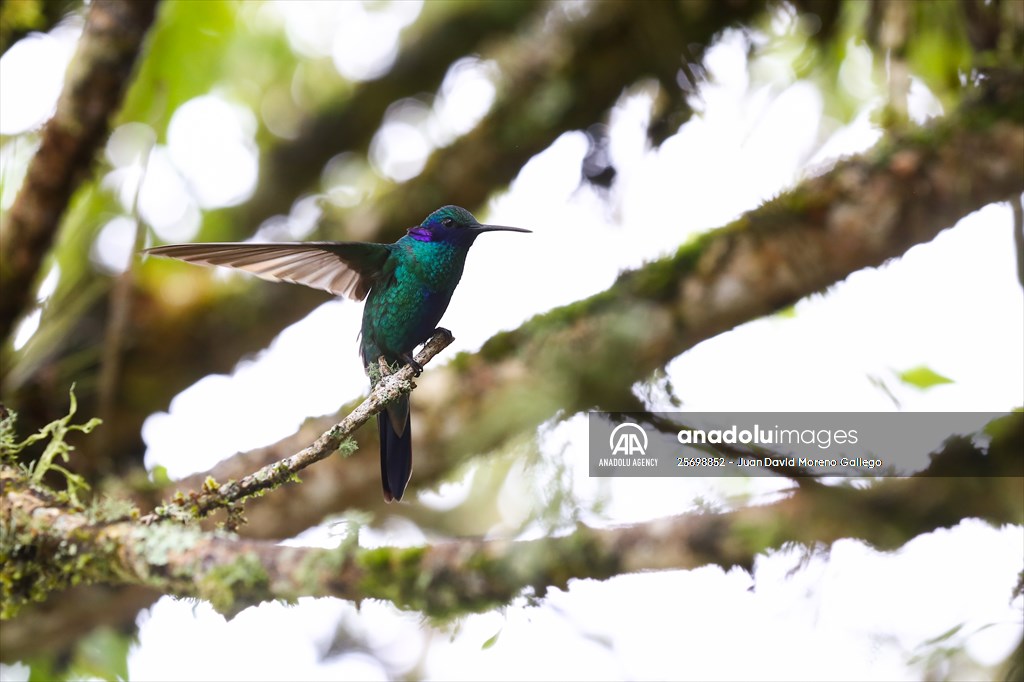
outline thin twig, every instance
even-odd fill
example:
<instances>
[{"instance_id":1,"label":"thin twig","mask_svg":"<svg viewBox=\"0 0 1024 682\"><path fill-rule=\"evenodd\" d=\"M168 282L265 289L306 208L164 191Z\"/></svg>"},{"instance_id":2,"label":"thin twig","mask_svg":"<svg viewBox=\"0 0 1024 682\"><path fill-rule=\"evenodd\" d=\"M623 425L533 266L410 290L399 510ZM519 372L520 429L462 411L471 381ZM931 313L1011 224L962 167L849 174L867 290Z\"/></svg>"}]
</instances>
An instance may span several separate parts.
<instances>
[{"instance_id":1,"label":"thin twig","mask_svg":"<svg viewBox=\"0 0 1024 682\"><path fill-rule=\"evenodd\" d=\"M1022 195L1018 194L1010 200L1010 204L1013 216L1013 234L1017 258L1018 279L1022 286L1024 286L1024 206L1022 206Z\"/></svg>"},{"instance_id":2,"label":"thin twig","mask_svg":"<svg viewBox=\"0 0 1024 682\"><path fill-rule=\"evenodd\" d=\"M99 381L99 412L101 420L107 423L114 423L114 406L118 393L124 337L130 316L135 290L135 272L138 262L134 255L140 252L144 246L147 230L139 210L139 204L142 186L146 179L151 152L156 142L152 140L141 154L138 181L135 188L132 206L132 216L135 222L134 242L125 269L115 280L109 295L110 301ZM111 429L100 432L101 450L106 450L111 436Z\"/></svg>"},{"instance_id":3,"label":"thin twig","mask_svg":"<svg viewBox=\"0 0 1024 682\"><path fill-rule=\"evenodd\" d=\"M193 492L158 508L141 520L146 524L163 519L189 521L202 517L219 508L227 508L244 499L273 488L289 480L304 468L333 454L350 435L391 402L413 389L413 366L407 365L393 374L381 378L364 401L340 422L322 434L313 444L290 456L265 466L239 480L221 484L211 481L199 492ZM450 332L439 328L414 358L423 367L454 340Z\"/></svg>"}]
</instances>

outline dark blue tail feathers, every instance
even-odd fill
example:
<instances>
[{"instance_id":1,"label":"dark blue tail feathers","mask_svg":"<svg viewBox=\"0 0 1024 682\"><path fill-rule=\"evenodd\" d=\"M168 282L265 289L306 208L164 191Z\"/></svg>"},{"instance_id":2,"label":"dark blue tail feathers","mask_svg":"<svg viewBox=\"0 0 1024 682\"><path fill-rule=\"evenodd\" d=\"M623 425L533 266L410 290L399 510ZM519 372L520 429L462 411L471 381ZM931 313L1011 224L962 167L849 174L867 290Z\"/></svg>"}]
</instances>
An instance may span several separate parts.
<instances>
[{"instance_id":1,"label":"dark blue tail feathers","mask_svg":"<svg viewBox=\"0 0 1024 682\"><path fill-rule=\"evenodd\" d=\"M404 397L377 415L380 444L381 477L385 502L401 501L412 473L411 428L409 413L408 397Z\"/></svg>"}]
</instances>

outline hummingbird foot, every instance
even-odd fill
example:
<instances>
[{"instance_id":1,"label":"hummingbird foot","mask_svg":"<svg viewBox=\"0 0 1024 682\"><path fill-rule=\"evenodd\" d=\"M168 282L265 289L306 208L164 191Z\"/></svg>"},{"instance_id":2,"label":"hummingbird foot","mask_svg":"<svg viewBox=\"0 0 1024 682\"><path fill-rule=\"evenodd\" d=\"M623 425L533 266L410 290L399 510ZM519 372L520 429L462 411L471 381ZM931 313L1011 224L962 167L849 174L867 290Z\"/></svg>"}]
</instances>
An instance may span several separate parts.
<instances>
[{"instance_id":1,"label":"hummingbird foot","mask_svg":"<svg viewBox=\"0 0 1024 682\"><path fill-rule=\"evenodd\" d=\"M423 366L414 359L410 353L406 353L399 356L401 360L413 367L414 373L414 377L418 377L422 374Z\"/></svg>"}]
</instances>

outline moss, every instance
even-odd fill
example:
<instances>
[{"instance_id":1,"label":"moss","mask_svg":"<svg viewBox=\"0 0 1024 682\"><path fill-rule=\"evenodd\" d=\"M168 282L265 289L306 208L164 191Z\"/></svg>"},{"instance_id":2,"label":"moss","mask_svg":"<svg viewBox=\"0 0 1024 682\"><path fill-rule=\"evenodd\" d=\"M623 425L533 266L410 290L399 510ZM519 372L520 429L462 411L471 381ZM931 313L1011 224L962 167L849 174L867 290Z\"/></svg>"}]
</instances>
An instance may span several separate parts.
<instances>
[{"instance_id":1,"label":"moss","mask_svg":"<svg viewBox=\"0 0 1024 682\"><path fill-rule=\"evenodd\" d=\"M359 530L371 520L373 516L361 511L350 510L342 515L341 519L331 527L340 529L343 534L339 546L335 549L309 553L304 557L293 572L299 594L322 594L325 586L344 574L359 549Z\"/></svg>"},{"instance_id":2,"label":"moss","mask_svg":"<svg viewBox=\"0 0 1024 682\"><path fill-rule=\"evenodd\" d=\"M627 306L629 300L638 298L650 301L661 301L670 299L676 295L679 280L693 271L710 246L720 244L723 236L747 231L750 227L750 219L743 217L722 228L693 236L672 255L646 264L640 268L622 273L611 287L589 297L535 316L515 330L498 333L489 339L479 351L479 357L486 362L495 362L512 355L528 342L544 337L553 331L563 329L617 307ZM467 369L474 360L472 356L461 354L450 363L457 369Z\"/></svg>"},{"instance_id":3,"label":"moss","mask_svg":"<svg viewBox=\"0 0 1024 682\"><path fill-rule=\"evenodd\" d=\"M525 575L517 565L518 557L500 553L495 557L481 547L476 549L467 560L464 568L458 571L457 580L438 580L430 587L429 600L425 613L433 619L446 619L471 613L480 613L505 605L527 587L524 581Z\"/></svg>"},{"instance_id":4,"label":"moss","mask_svg":"<svg viewBox=\"0 0 1024 682\"><path fill-rule=\"evenodd\" d=\"M218 524L218 529L232 533L236 533L241 527L247 523L247 519L244 514L244 506L240 503L231 504L226 507L226 519L220 524Z\"/></svg>"},{"instance_id":5,"label":"moss","mask_svg":"<svg viewBox=\"0 0 1024 682\"><path fill-rule=\"evenodd\" d=\"M323 592L324 583L329 581L326 576L333 576L342 574L351 556L343 541L343 546L329 551L309 553L299 564L293 573L297 591L301 594L318 594Z\"/></svg>"},{"instance_id":6,"label":"moss","mask_svg":"<svg viewBox=\"0 0 1024 682\"><path fill-rule=\"evenodd\" d=\"M270 578L259 557L252 553L243 553L230 563L217 566L205 573L197 583L198 596L209 601L216 611L230 618L249 606L260 603L269 590Z\"/></svg>"},{"instance_id":7,"label":"moss","mask_svg":"<svg viewBox=\"0 0 1024 682\"><path fill-rule=\"evenodd\" d=\"M594 530L581 523L577 523L575 532L569 536L572 540L563 551L568 557L572 557L571 561L559 562L558 566L566 566L566 571L560 576L560 581L552 583L564 586L573 575L587 575L596 579L609 578L620 574L623 570L620 554L608 551L606 547L600 540ZM571 566L575 561L575 567Z\"/></svg>"},{"instance_id":8,"label":"moss","mask_svg":"<svg viewBox=\"0 0 1024 682\"><path fill-rule=\"evenodd\" d=\"M359 587L360 591L368 596L386 599L406 608L420 609L423 602L422 594L415 588L421 577L423 556L425 551L424 547L402 548L393 548L384 547L364 550L357 555L356 562L363 571L362 581Z\"/></svg>"},{"instance_id":9,"label":"moss","mask_svg":"<svg viewBox=\"0 0 1024 682\"><path fill-rule=\"evenodd\" d=\"M110 572L104 554L109 548L91 544L89 534L82 530L63 529L60 534L54 532L52 517L46 514L27 513L14 503L6 508L0 533L0 619L12 618L25 603L44 600L51 593L104 576ZM86 511L78 499L76 491L89 488L84 479L53 462L58 456L67 462L73 447L66 442L67 434L77 431L88 433L100 423L95 418L84 424L70 424L78 406L72 386L70 393L70 407L67 415L47 425L19 443L15 434L16 413L4 409L0 415L0 457L4 461L3 484L5 497L25 492L51 506L64 506L75 512ZM42 455L28 466L17 463L18 455L24 448L41 441L47 441ZM67 490L55 490L44 483L44 477L51 470L63 475L67 485ZM95 512L109 511L109 505L94 507Z\"/></svg>"},{"instance_id":10,"label":"moss","mask_svg":"<svg viewBox=\"0 0 1024 682\"><path fill-rule=\"evenodd\" d=\"M417 567L422 560L424 551L424 547L398 548L381 547L381 548L367 549L360 553L358 560L359 566L371 573L381 573L399 571L412 567Z\"/></svg>"},{"instance_id":11,"label":"moss","mask_svg":"<svg viewBox=\"0 0 1024 682\"><path fill-rule=\"evenodd\" d=\"M106 576L108 563L104 554L107 548L93 546L83 532L70 532L69 537L59 538L50 535L50 520L35 517L14 508L0 530L0 619L13 618L24 604L44 600L53 592Z\"/></svg>"},{"instance_id":12,"label":"moss","mask_svg":"<svg viewBox=\"0 0 1024 682\"><path fill-rule=\"evenodd\" d=\"M550 567L550 552L539 548L535 557L524 563L520 557L511 557L502 553L493 557L481 546L465 557L465 565L458 565L458 558L452 557L455 564L444 562L436 565L425 562L426 547L402 548L383 548L366 550L357 557L357 562L364 572L358 590L369 597L389 600L403 608L420 611L431 620L441 622L472 613L484 612L506 604L523 591L533 568L539 578L536 582L546 586L548 580L545 569Z\"/></svg>"},{"instance_id":13,"label":"moss","mask_svg":"<svg viewBox=\"0 0 1024 682\"><path fill-rule=\"evenodd\" d=\"M15 464L17 459L16 456L17 452L15 448L17 444L16 426L17 413L0 404L0 461Z\"/></svg>"},{"instance_id":14,"label":"moss","mask_svg":"<svg viewBox=\"0 0 1024 682\"><path fill-rule=\"evenodd\" d=\"M490 338L479 351L479 356L486 362L498 361L511 355L527 341L543 336L551 330L555 330L569 326L580 319L584 319L606 308L616 300L613 290L607 290L587 298L535 316L523 324L519 329L499 333Z\"/></svg>"},{"instance_id":15,"label":"moss","mask_svg":"<svg viewBox=\"0 0 1024 682\"><path fill-rule=\"evenodd\" d=\"M103 495L89 506L86 513L91 522L98 524L115 522L129 519L136 520L139 515L139 510L131 501L111 496Z\"/></svg>"}]
</instances>

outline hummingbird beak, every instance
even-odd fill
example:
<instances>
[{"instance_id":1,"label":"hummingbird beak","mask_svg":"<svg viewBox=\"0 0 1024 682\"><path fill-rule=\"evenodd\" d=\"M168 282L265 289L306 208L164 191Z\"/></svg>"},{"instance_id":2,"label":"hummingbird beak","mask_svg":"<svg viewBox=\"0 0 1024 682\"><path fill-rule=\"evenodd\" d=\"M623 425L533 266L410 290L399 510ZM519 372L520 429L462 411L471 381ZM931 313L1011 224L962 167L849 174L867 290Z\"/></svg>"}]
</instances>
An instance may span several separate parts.
<instances>
[{"instance_id":1,"label":"hummingbird beak","mask_svg":"<svg viewBox=\"0 0 1024 682\"><path fill-rule=\"evenodd\" d=\"M514 227L478 224L470 228L475 232L480 233L492 231L508 231L526 233L532 233L532 230L522 228Z\"/></svg>"}]
</instances>

